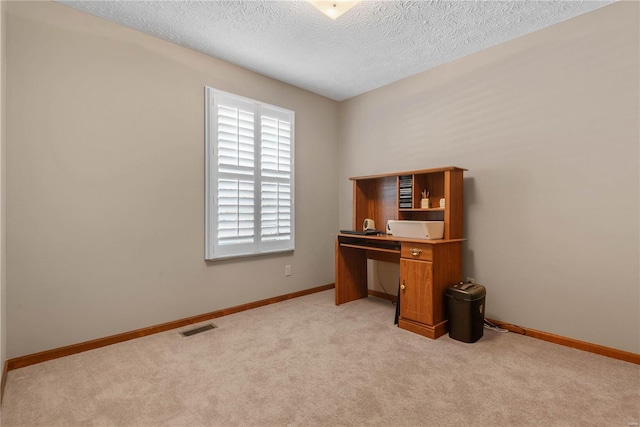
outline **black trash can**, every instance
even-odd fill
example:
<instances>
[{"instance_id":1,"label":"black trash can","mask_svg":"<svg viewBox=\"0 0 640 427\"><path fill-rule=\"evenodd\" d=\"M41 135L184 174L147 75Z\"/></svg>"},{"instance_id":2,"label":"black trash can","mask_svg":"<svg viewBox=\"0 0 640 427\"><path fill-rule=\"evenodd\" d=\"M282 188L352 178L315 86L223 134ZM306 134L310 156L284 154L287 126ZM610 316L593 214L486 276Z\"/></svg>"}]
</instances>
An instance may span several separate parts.
<instances>
[{"instance_id":1,"label":"black trash can","mask_svg":"<svg viewBox=\"0 0 640 427\"><path fill-rule=\"evenodd\" d=\"M460 283L449 287L446 292L448 314L449 336L453 339L468 343L472 343L478 341L483 335L486 291L484 286L478 284L464 283Z\"/></svg>"}]
</instances>

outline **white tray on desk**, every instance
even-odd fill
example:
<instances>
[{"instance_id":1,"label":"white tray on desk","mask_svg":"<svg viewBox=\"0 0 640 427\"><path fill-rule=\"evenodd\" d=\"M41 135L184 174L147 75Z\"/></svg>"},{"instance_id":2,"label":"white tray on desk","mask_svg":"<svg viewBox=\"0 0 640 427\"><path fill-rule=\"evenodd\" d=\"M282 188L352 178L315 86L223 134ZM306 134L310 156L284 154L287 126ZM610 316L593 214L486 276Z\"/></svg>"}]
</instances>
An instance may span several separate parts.
<instances>
[{"instance_id":1,"label":"white tray on desk","mask_svg":"<svg viewBox=\"0 0 640 427\"><path fill-rule=\"evenodd\" d=\"M444 235L444 221L419 221L397 220L391 220L387 223L391 233L395 237L409 238L431 240L435 240L442 239Z\"/></svg>"}]
</instances>

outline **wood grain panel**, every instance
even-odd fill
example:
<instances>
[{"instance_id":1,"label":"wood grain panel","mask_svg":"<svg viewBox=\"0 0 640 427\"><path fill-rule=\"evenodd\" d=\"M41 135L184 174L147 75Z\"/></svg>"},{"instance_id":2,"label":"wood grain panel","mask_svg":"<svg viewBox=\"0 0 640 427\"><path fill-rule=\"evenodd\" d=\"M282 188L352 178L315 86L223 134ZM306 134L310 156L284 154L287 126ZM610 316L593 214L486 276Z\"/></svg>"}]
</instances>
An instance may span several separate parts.
<instances>
[{"instance_id":1,"label":"wood grain panel","mask_svg":"<svg viewBox=\"0 0 640 427\"><path fill-rule=\"evenodd\" d=\"M377 230L384 230L388 220L397 219L398 205L398 181L397 176L390 176L379 179L365 180L354 181L354 206L353 229L357 230L361 230L364 219L369 218L375 220Z\"/></svg>"},{"instance_id":2,"label":"wood grain panel","mask_svg":"<svg viewBox=\"0 0 640 427\"><path fill-rule=\"evenodd\" d=\"M434 245L425 244L419 243L415 243L403 242L401 245L401 257L403 258L420 260L427 261L433 261L433 250ZM418 254L414 256L412 252L414 249L417 250Z\"/></svg>"},{"instance_id":3,"label":"wood grain panel","mask_svg":"<svg viewBox=\"0 0 640 427\"><path fill-rule=\"evenodd\" d=\"M414 322L406 319L400 318L398 324L401 329L404 329L426 337L428 338L435 339L447 333L448 331L447 321L444 321L436 325L432 326Z\"/></svg>"},{"instance_id":4,"label":"wood grain panel","mask_svg":"<svg viewBox=\"0 0 640 427\"><path fill-rule=\"evenodd\" d=\"M457 170L462 171L468 170L463 168L452 166L445 166L447 167L442 167L425 169L406 171L400 173L396 172L363 176L351 177L348 179L353 180L375 179L384 177L404 175L411 175L422 174L435 173L445 171Z\"/></svg>"},{"instance_id":5,"label":"wood grain panel","mask_svg":"<svg viewBox=\"0 0 640 427\"><path fill-rule=\"evenodd\" d=\"M366 249L345 246L341 246L338 238L335 239L335 304L338 305L358 299L367 297L367 276Z\"/></svg>"},{"instance_id":6,"label":"wood grain panel","mask_svg":"<svg viewBox=\"0 0 640 427\"><path fill-rule=\"evenodd\" d=\"M463 170L451 170L444 172L445 176L445 196L446 202L444 218L445 222L445 226L444 239L450 239L463 238Z\"/></svg>"},{"instance_id":7,"label":"wood grain panel","mask_svg":"<svg viewBox=\"0 0 640 427\"><path fill-rule=\"evenodd\" d=\"M414 175L414 205L417 209L421 207L421 195L422 191L427 191L429 194L430 205L433 209L439 206L439 199L445 196L445 177L444 172L437 172L435 173Z\"/></svg>"},{"instance_id":8,"label":"wood grain panel","mask_svg":"<svg viewBox=\"0 0 640 427\"><path fill-rule=\"evenodd\" d=\"M364 211L367 204L367 199L368 195L367 191L367 187L364 182L357 181L353 181L353 206L352 229L355 230L361 230L363 221L366 216L366 211Z\"/></svg>"},{"instance_id":9,"label":"wood grain panel","mask_svg":"<svg viewBox=\"0 0 640 427\"><path fill-rule=\"evenodd\" d=\"M460 282L462 278L462 246L461 242L450 242L446 244L434 246L434 252L433 307L433 319L434 323L438 323L447 319L445 306L446 302L445 294L448 287Z\"/></svg>"},{"instance_id":10,"label":"wood grain panel","mask_svg":"<svg viewBox=\"0 0 640 427\"><path fill-rule=\"evenodd\" d=\"M397 204L398 196L397 192L398 184L398 178L393 176L378 180L372 192L372 197L369 208L370 218L374 219L377 230L385 230L387 220L397 219Z\"/></svg>"},{"instance_id":11,"label":"wood grain panel","mask_svg":"<svg viewBox=\"0 0 640 427\"><path fill-rule=\"evenodd\" d=\"M401 302L400 309L402 318L431 325L433 325L433 312L432 308L433 300L433 263L425 261L420 261L401 258L400 263L400 279L401 287L400 294Z\"/></svg>"}]
</instances>

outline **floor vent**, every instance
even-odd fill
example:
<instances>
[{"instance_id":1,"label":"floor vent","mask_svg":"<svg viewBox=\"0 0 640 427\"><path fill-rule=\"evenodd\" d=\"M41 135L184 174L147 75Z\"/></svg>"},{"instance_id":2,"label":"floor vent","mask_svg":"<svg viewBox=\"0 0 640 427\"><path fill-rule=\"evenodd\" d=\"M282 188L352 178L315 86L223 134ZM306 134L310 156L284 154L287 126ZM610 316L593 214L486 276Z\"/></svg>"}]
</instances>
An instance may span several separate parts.
<instances>
[{"instance_id":1,"label":"floor vent","mask_svg":"<svg viewBox=\"0 0 640 427\"><path fill-rule=\"evenodd\" d=\"M213 324L209 324L189 330L180 332L181 335L185 337L191 336L206 331L217 328L217 326Z\"/></svg>"}]
</instances>

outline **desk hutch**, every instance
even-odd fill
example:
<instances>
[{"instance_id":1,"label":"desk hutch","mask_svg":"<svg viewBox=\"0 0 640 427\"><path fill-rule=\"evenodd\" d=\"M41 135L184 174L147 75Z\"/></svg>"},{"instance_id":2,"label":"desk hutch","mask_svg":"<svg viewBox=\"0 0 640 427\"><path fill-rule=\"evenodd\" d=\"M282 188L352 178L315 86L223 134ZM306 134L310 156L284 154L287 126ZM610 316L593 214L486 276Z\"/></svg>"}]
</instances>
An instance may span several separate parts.
<instances>
[{"instance_id":1,"label":"desk hutch","mask_svg":"<svg viewBox=\"0 0 640 427\"><path fill-rule=\"evenodd\" d=\"M430 169L350 178L353 183L353 230L360 229L365 218L373 219L378 229L384 228L388 220L444 220L444 239L434 240L400 238L385 234L371 235L355 235L338 233L335 243L335 301L336 305L367 297L367 259L400 263L400 288L398 299L400 306L399 327L433 339L447 333L447 322L444 295L447 287L461 281L462 269L463 213L463 174L465 170L454 166ZM431 208L421 209L421 194L428 191ZM440 199L444 199L444 207L440 207Z\"/></svg>"}]
</instances>

